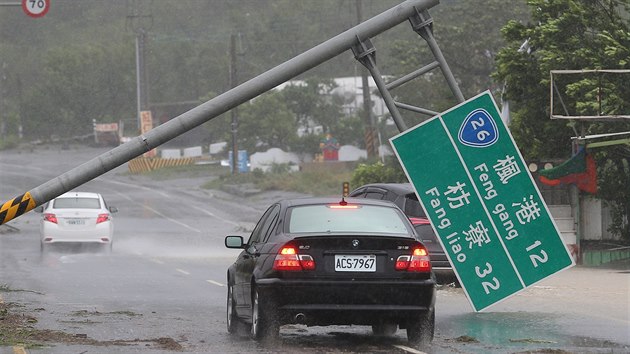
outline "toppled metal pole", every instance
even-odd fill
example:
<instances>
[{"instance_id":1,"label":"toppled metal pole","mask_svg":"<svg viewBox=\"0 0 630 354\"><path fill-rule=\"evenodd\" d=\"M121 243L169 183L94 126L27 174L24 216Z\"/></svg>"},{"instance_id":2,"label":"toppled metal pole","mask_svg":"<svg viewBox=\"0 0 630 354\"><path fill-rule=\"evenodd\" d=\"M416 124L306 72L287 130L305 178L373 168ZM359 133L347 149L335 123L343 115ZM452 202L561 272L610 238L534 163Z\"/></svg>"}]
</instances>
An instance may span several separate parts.
<instances>
[{"instance_id":1,"label":"toppled metal pole","mask_svg":"<svg viewBox=\"0 0 630 354\"><path fill-rule=\"evenodd\" d=\"M439 0L408 0L334 37L246 82L155 128L146 133L95 158L3 204L0 210L0 225L76 187L81 185L166 142L293 78L348 50L357 43L357 38L370 38L401 23L418 12L425 10L438 4Z\"/></svg>"}]
</instances>

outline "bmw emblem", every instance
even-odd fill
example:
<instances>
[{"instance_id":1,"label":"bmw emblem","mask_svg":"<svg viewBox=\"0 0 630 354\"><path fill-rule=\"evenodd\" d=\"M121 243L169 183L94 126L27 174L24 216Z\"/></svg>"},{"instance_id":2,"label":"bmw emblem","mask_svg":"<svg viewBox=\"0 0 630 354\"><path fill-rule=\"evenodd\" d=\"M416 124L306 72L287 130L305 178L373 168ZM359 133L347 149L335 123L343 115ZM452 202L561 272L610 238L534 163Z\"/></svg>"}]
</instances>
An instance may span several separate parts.
<instances>
[{"instance_id":1,"label":"bmw emblem","mask_svg":"<svg viewBox=\"0 0 630 354\"><path fill-rule=\"evenodd\" d=\"M354 239L352 242L352 244L353 248L357 248L358 247L360 242L358 241L360 240Z\"/></svg>"}]
</instances>

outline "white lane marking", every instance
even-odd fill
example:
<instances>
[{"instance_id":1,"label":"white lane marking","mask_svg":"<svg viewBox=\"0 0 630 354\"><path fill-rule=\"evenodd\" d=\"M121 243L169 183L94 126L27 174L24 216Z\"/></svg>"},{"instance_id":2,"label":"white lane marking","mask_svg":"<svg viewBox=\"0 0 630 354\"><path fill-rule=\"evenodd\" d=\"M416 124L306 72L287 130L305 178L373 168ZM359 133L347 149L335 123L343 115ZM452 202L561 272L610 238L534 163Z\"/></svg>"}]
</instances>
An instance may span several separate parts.
<instances>
[{"instance_id":1,"label":"white lane marking","mask_svg":"<svg viewBox=\"0 0 630 354\"><path fill-rule=\"evenodd\" d=\"M241 225L233 221L220 217L213 213L209 211L202 208L195 206L191 206L194 208L210 216L218 219L226 223L234 225L238 227Z\"/></svg>"},{"instance_id":2,"label":"white lane marking","mask_svg":"<svg viewBox=\"0 0 630 354\"><path fill-rule=\"evenodd\" d=\"M114 192L123 198L128 200L131 202L139 205L146 209L147 209L160 216L174 223L184 227L195 232L199 233L203 232L193 227L179 221L175 219L169 217L151 207L142 204L136 201L130 197L117 191Z\"/></svg>"},{"instance_id":3,"label":"white lane marking","mask_svg":"<svg viewBox=\"0 0 630 354\"><path fill-rule=\"evenodd\" d=\"M24 169L28 169L40 171L44 171L49 172L49 169L35 166L31 166L15 164L8 163L4 162L0 162L0 165L4 165L12 168L17 170L18 171L14 172L10 170L3 171L3 173L7 173L19 175L24 175L23 171Z\"/></svg>"},{"instance_id":4,"label":"white lane marking","mask_svg":"<svg viewBox=\"0 0 630 354\"><path fill-rule=\"evenodd\" d=\"M101 178L97 178L95 179L103 182L115 184L122 185L133 188L138 188L142 189L156 193L161 195L167 198L171 197L166 193L162 191L153 189L145 186L123 182L112 180L105 179Z\"/></svg>"},{"instance_id":5,"label":"white lane marking","mask_svg":"<svg viewBox=\"0 0 630 354\"><path fill-rule=\"evenodd\" d=\"M195 206L191 206L191 207L208 215L229 224L239 227L242 226L238 223L230 220L219 216L205 209ZM144 186L132 184L127 183L123 182L108 180L103 179L102 181L111 183L115 184L119 184L127 186L136 188L140 188L154 192L154 191L154 190ZM119 195L128 200L134 202L131 198L117 191L114 191ZM160 191L155 191L159 194L165 197L170 198L168 194ZM201 232L200 230L196 232ZM96 178L99 179L101 178Z\"/></svg>"},{"instance_id":6,"label":"white lane marking","mask_svg":"<svg viewBox=\"0 0 630 354\"><path fill-rule=\"evenodd\" d=\"M175 270L181 273L186 275L190 275L191 273L181 269L178 268Z\"/></svg>"},{"instance_id":7,"label":"white lane marking","mask_svg":"<svg viewBox=\"0 0 630 354\"><path fill-rule=\"evenodd\" d=\"M189 229L190 230L199 233L203 232L193 227L179 221L175 219L171 218L149 206L143 205L144 208L149 210L162 217L174 223L182 226Z\"/></svg>"},{"instance_id":8,"label":"white lane marking","mask_svg":"<svg viewBox=\"0 0 630 354\"><path fill-rule=\"evenodd\" d=\"M222 283L211 280L206 280L207 283L208 281L208 283L222 287L226 286L224 285L226 284L222 284Z\"/></svg>"},{"instance_id":9,"label":"white lane marking","mask_svg":"<svg viewBox=\"0 0 630 354\"><path fill-rule=\"evenodd\" d=\"M392 345L395 347L404 351L414 354L427 354L427 353L422 351L416 350L416 349L401 345Z\"/></svg>"},{"instance_id":10,"label":"white lane marking","mask_svg":"<svg viewBox=\"0 0 630 354\"><path fill-rule=\"evenodd\" d=\"M152 262L153 262L157 264L163 265L166 263L162 261L157 259L151 258L148 259Z\"/></svg>"}]
</instances>

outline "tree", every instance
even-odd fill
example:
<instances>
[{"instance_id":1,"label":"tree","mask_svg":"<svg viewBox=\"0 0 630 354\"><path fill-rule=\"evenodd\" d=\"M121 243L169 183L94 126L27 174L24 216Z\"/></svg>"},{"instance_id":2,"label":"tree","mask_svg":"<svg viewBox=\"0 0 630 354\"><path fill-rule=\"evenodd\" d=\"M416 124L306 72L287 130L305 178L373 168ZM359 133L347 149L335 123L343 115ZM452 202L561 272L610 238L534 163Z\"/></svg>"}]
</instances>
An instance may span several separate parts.
<instances>
[{"instance_id":1,"label":"tree","mask_svg":"<svg viewBox=\"0 0 630 354\"><path fill-rule=\"evenodd\" d=\"M504 43L500 31L501 26L510 19L524 20L528 18L527 7L523 1L510 1L507 7L505 0L489 0L481 2L467 1L456 1L445 3L430 10L433 21L433 33L464 96L469 98L489 89L496 93L500 92L503 83L492 81L491 74L495 69L494 59ZM441 112L451 107L457 103L439 69L436 69L392 91L398 101ZM411 72L430 63L435 60L425 41L407 28L409 39L403 36L392 41L391 60L383 59L384 73L400 76ZM412 126L430 117L402 110L403 115L408 126Z\"/></svg>"},{"instance_id":2,"label":"tree","mask_svg":"<svg viewBox=\"0 0 630 354\"><path fill-rule=\"evenodd\" d=\"M239 149L246 149L250 154L257 151L265 151L273 147L279 148L285 150L290 150L289 148L297 137L297 126L293 115L283 100L281 94L277 92L271 92L262 95L251 101L239 107L239 124L238 133Z\"/></svg>"},{"instance_id":3,"label":"tree","mask_svg":"<svg viewBox=\"0 0 630 354\"><path fill-rule=\"evenodd\" d=\"M321 126L324 132L329 132L339 141L343 144L354 144L358 145L362 144L363 122L356 116L343 113L344 97L334 92L337 87L333 79L311 77L299 83L288 85L282 89L281 93L287 105L295 115L297 127L306 127ZM307 130L306 134L299 138L292 148L293 151L313 154L319 152L319 141L322 136Z\"/></svg>"},{"instance_id":4,"label":"tree","mask_svg":"<svg viewBox=\"0 0 630 354\"><path fill-rule=\"evenodd\" d=\"M568 69L630 69L630 25L628 17L630 0L528 0L531 11L532 23L524 24L517 21L509 21L502 30L507 44L498 54L495 79L506 84L506 97L510 102L512 121L510 128L525 157L531 159L570 156L571 136L630 130L630 123L626 121L612 122L594 122L590 121L570 122L563 120L550 120L549 91L551 70ZM621 232L630 239L626 218L630 209L630 194L624 192L630 190L629 149L617 147L596 150L600 190L599 196L613 203L613 216L618 223L614 231ZM574 114L592 114L597 104L598 78L585 77L572 81L562 81L558 86L567 110ZM630 85L627 77L609 80L604 89L608 113L630 114Z\"/></svg>"},{"instance_id":5,"label":"tree","mask_svg":"<svg viewBox=\"0 0 630 354\"><path fill-rule=\"evenodd\" d=\"M27 102L34 103L24 106L25 135L34 136L50 136L51 134L66 137L90 133L92 129L92 119L99 121L112 120L116 121L135 115L134 94L135 88L133 70L134 61L130 50L124 44L107 46L89 45L51 49L45 56L44 70L41 82L27 93Z\"/></svg>"}]
</instances>

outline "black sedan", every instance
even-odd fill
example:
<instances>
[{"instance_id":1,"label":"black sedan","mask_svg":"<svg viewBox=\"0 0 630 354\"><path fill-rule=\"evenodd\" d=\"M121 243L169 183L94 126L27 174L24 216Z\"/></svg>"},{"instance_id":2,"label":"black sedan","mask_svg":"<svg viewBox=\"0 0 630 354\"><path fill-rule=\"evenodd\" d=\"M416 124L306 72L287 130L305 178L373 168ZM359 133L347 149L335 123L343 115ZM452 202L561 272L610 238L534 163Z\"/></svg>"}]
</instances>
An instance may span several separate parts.
<instances>
[{"instance_id":1,"label":"black sedan","mask_svg":"<svg viewBox=\"0 0 630 354\"><path fill-rule=\"evenodd\" d=\"M390 202L361 199L321 198L281 200L267 209L245 244L241 236L226 236L225 247L243 249L236 261L228 270L227 331L234 334L239 320L251 325L251 335L256 340L277 337L281 325L294 323L317 326L332 325L371 325L375 335L392 335L398 328L406 329L408 340L414 344L424 345L432 342L434 331L435 282L427 249L418 240L413 226L401 210Z\"/></svg>"},{"instance_id":2,"label":"black sedan","mask_svg":"<svg viewBox=\"0 0 630 354\"><path fill-rule=\"evenodd\" d=\"M450 263L426 215L424 210L417 197L411 184L409 183L375 183L361 186L349 193L350 197L392 201L410 218L422 243L426 246L431 256L433 270L436 275L438 282L442 283L453 282L457 283L457 279Z\"/></svg>"}]
</instances>

